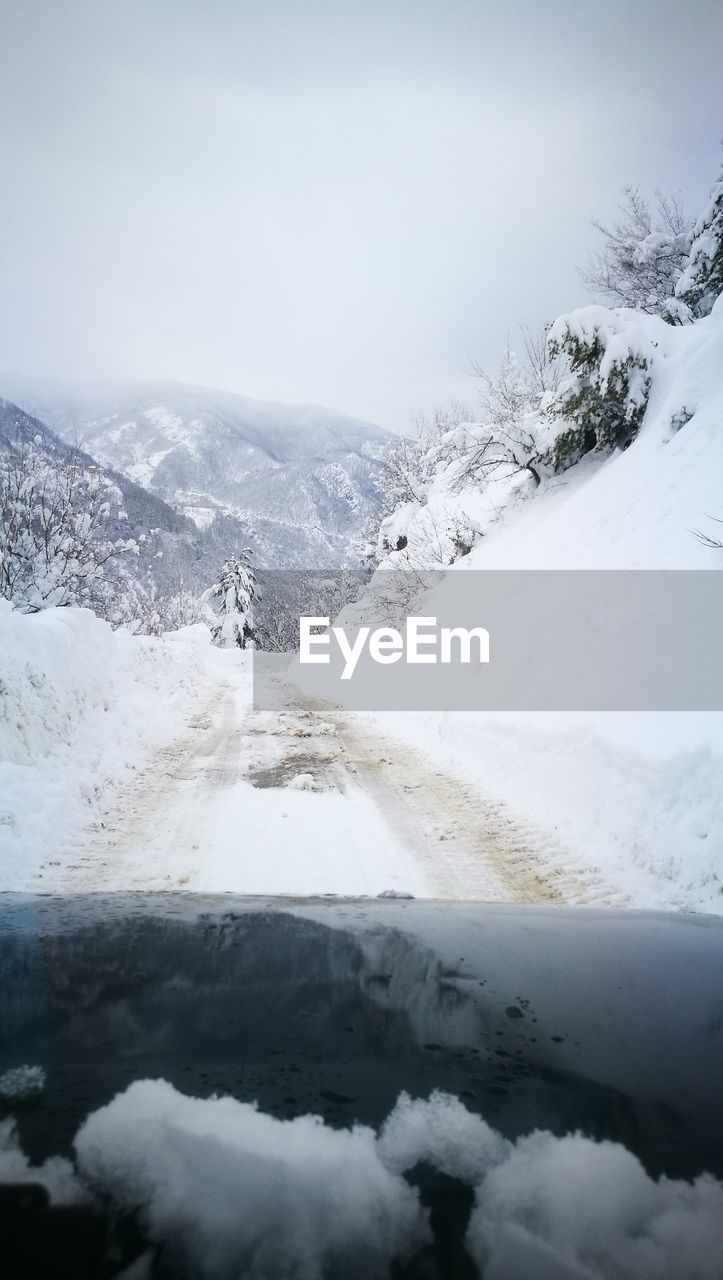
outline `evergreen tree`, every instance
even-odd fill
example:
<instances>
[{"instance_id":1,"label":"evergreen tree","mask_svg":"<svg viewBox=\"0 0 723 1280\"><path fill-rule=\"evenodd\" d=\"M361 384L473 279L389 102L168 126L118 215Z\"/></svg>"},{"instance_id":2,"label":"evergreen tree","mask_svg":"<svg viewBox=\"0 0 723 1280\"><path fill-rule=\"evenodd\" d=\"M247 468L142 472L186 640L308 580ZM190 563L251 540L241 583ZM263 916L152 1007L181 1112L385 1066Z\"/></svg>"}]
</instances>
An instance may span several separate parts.
<instances>
[{"instance_id":1,"label":"evergreen tree","mask_svg":"<svg viewBox=\"0 0 723 1280\"><path fill-rule=\"evenodd\" d=\"M247 548L238 553L232 554L224 561L217 582L204 593L203 600L212 613L211 624L214 642L222 647L247 647L253 642L253 601L261 597L253 568L250 563L251 551Z\"/></svg>"},{"instance_id":2,"label":"evergreen tree","mask_svg":"<svg viewBox=\"0 0 723 1280\"><path fill-rule=\"evenodd\" d=\"M689 307L695 316L704 316L709 314L716 300L723 292L723 172L711 192L709 203L694 228L688 263L676 289L677 297Z\"/></svg>"},{"instance_id":3,"label":"evergreen tree","mask_svg":"<svg viewBox=\"0 0 723 1280\"><path fill-rule=\"evenodd\" d=\"M651 382L651 369L664 327L662 317L644 315L631 309L591 306L559 317L551 327L548 340L551 354L566 357L570 374L561 384L554 409L571 426L556 435L549 457L556 471L573 465L586 453L627 447L637 434L645 414Z\"/></svg>"}]
</instances>

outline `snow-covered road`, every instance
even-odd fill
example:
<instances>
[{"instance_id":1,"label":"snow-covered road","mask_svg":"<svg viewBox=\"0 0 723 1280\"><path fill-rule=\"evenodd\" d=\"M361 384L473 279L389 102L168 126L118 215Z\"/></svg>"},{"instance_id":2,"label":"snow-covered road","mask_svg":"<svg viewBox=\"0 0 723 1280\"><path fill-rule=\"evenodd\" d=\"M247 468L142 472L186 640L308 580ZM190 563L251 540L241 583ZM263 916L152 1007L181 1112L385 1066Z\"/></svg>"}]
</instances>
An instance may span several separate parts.
<instances>
[{"instance_id":1,"label":"snow-covered road","mask_svg":"<svg viewBox=\"0 0 723 1280\"><path fill-rule=\"evenodd\" d=\"M85 610L59 609L28 616L0 607L3 686L0 710L0 871L3 889L25 893L165 888L254 894L382 894L385 890L459 899L544 901L721 912L721 716L490 716L468 713L347 713L319 704L287 685L288 661L279 659L278 704L273 711L252 711L249 654L214 648L204 626L149 639L114 630Z\"/></svg>"},{"instance_id":2,"label":"snow-covered road","mask_svg":"<svg viewBox=\"0 0 723 1280\"><path fill-rule=\"evenodd\" d=\"M384 737L367 718L316 706L281 689L279 710L254 713L250 707L248 674L226 661L209 697L189 718L184 733L158 751L112 804L42 863L38 887L46 891L77 892L160 888L252 893L375 895L389 890L431 897L507 901L563 901L561 886L535 856L534 837L514 824L501 806L426 758L419 750Z\"/></svg>"}]
</instances>

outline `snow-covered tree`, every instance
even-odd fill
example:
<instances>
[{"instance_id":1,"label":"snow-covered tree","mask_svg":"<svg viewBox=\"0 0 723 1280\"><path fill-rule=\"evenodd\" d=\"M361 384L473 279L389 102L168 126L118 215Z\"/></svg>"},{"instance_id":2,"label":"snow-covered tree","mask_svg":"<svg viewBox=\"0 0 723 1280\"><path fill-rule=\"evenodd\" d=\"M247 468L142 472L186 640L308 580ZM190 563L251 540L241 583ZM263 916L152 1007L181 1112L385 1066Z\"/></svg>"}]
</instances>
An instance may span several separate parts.
<instances>
[{"instance_id":1,"label":"snow-covered tree","mask_svg":"<svg viewBox=\"0 0 723 1280\"><path fill-rule=\"evenodd\" d=\"M251 564L251 551L247 548L238 553L231 554L223 563L218 580L203 595L202 599L209 612L214 642L223 647L247 647L252 643L254 635L253 616L253 602L261 596Z\"/></svg>"},{"instance_id":2,"label":"snow-covered tree","mask_svg":"<svg viewBox=\"0 0 723 1280\"><path fill-rule=\"evenodd\" d=\"M137 581L134 589L126 592L109 619L112 623L136 634L157 636L207 620L207 612L200 594L180 584L170 591L160 591L150 572L144 581Z\"/></svg>"},{"instance_id":3,"label":"snow-covered tree","mask_svg":"<svg viewBox=\"0 0 723 1280\"><path fill-rule=\"evenodd\" d=\"M522 326L519 356L507 342L498 370L491 375L478 365L471 366L480 383L480 407L475 411L458 404L436 412L430 421L422 419L414 443L414 452L397 450L389 476L375 550L375 562L391 567L423 571L445 568L469 552L497 516L501 506L540 484L545 469L551 470L550 452L555 433L565 426L547 410L554 401L564 369L564 361L548 348L545 330L534 331Z\"/></svg>"},{"instance_id":4,"label":"snow-covered tree","mask_svg":"<svg viewBox=\"0 0 723 1280\"><path fill-rule=\"evenodd\" d=\"M571 375L561 383L555 407L561 418L572 425L557 434L551 449L550 459L555 469L562 469L573 464L587 452L627 446L638 432L646 409L651 378L650 371L656 349L669 330L661 318L622 308L610 309L599 306L590 306L559 317L551 327L549 337L551 353L565 355Z\"/></svg>"},{"instance_id":5,"label":"snow-covered tree","mask_svg":"<svg viewBox=\"0 0 723 1280\"><path fill-rule=\"evenodd\" d=\"M54 447L40 432L32 438L24 435L5 441L0 453L0 594L24 612L35 612L51 606L85 606L108 618L133 586L133 577L123 560L138 551L134 540L111 538L107 530L112 521L123 517L122 496L117 486L78 451Z\"/></svg>"},{"instance_id":6,"label":"snow-covered tree","mask_svg":"<svg viewBox=\"0 0 723 1280\"><path fill-rule=\"evenodd\" d=\"M497 371L492 375L476 364L472 367L481 383L480 412L474 422L467 419L446 432L439 442L438 457L448 465L450 485L458 490L472 486L481 487L494 478L525 474L538 486L549 455L551 432L551 423L547 409L560 385L562 365L559 355L549 348L544 330L533 331L523 325L521 357L513 350L508 339Z\"/></svg>"},{"instance_id":7,"label":"snow-covered tree","mask_svg":"<svg viewBox=\"0 0 723 1280\"><path fill-rule=\"evenodd\" d=\"M681 302L689 307L696 317L709 315L717 298L723 293L723 172L712 190L706 207L694 227L689 256L685 269L676 286L676 293Z\"/></svg>"},{"instance_id":8,"label":"snow-covered tree","mask_svg":"<svg viewBox=\"0 0 723 1280\"><path fill-rule=\"evenodd\" d=\"M403 534L398 535L392 545L382 533L382 525L404 507L411 512L425 505L427 492L435 473L439 443L449 430L469 420L472 411L457 400L446 406L436 406L430 415L418 413L413 416L413 435L402 437L388 449L375 484L381 497L380 509L365 531L364 559L373 564L393 549L402 550Z\"/></svg>"},{"instance_id":9,"label":"snow-covered tree","mask_svg":"<svg viewBox=\"0 0 723 1280\"><path fill-rule=\"evenodd\" d=\"M437 406L430 415L418 413L413 416L413 436L401 437L387 452L376 485L382 497L382 515L388 514L406 502L421 503L424 498L426 486L432 476L434 451L440 440L449 430L470 419L470 410L459 402L453 401L447 406Z\"/></svg>"},{"instance_id":10,"label":"snow-covered tree","mask_svg":"<svg viewBox=\"0 0 723 1280\"><path fill-rule=\"evenodd\" d=\"M526 358L522 364L508 342L496 373L492 375L477 367L476 371L482 382L480 422L462 424L447 433L440 443L439 455L448 462L454 485L458 488L474 484L482 484L500 473L506 476L525 473L539 486L549 447L549 430L545 414L547 396L557 383L557 358L548 351L541 352L534 337L528 330L525 334Z\"/></svg>"},{"instance_id":11,"label":"snow-covered tree","mask_svg":"<svg viewBox=\"0 0 723 1280\"><path fill-rule=\"evenodd\" d=\"M609 227L596 220L593 224L603 238L603 249L592 256L587 267L579 272L590 292L608 300L613 306L630 308L658 315L676 323L688 318L676 297L676 288L687 265L692 222L685 214L679 199L657 192L654 211L636 188L624 188L618 220Z\"/></svg>"}]
</instances>

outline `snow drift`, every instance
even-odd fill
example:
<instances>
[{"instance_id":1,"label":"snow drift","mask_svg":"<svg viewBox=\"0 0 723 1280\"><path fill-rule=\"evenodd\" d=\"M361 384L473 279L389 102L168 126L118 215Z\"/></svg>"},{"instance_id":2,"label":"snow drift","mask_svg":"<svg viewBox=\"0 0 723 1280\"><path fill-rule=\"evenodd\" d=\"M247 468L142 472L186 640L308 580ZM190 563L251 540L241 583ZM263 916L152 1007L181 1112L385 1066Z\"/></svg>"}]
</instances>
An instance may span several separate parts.
<instances>
[{"instance_id":1,"label":"snow drift","mask_svg":"<svg viewBox=\"0 0 723 1280\"><path fill-rule=\"evenodd\" d=\"M0 712L0 861L2 888L26 890L35 878L42 889L41 860L53 856L65 837L88 823L100 807L147 758L152 749L179 731L190 706L205 686L204 668L194 658L195 645L187 637L177 644L137 637L115 630L86 609L49 609L36 614L22 614L0 599L0 651L2 658Z\"/></svg>"}]
</instances>

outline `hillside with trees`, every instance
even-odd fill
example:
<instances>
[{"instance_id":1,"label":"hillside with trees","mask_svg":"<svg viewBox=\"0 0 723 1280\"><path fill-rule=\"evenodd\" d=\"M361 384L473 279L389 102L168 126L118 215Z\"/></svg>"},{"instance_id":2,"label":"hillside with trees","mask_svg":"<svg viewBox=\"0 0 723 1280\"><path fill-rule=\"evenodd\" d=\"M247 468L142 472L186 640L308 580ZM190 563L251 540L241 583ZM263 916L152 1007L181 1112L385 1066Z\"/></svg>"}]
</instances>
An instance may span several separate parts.
<instances>
[{"instance_id":1,"label":"hillside with trees","mask_svg":"<svg viewBox=\"0 0 723 1280\"><path fill-rule=\"evenodd\" d=\"M521 325L516 343L507 337L497 371L476 370L479 402L474 410L454 404L418 421L414 437L403 440L389 452L381 478L382 516L370 532L369 553L375 565L443 569L466 557L483 568L504 544L499 531L512 529L520 515L531 533L526 550L537 566L565 560L558 547L546 559L536 522L549 528L551 514L584 487L585 524L598 517L596 476L606 502L597 536L591 530L583 551L572 520L568 529L570 561L589 568L606 563L704 567L705 547L692 533L721 513L715 469L719 446L719 338L723 285L723 183L717 182L698 220L687 219L677 200L657 194L654 212L634 190L625 191L619 224L599 227L603 247L581 274L590 290L618 305L592 304L560 316L536 333ZM640 471L641 505L627 536L628 488ZM623 506L613 538L609 527L615 519L616 490ZM666 473L664 488L656 488L651 467ZM672 449L660 451L682 432ZM504 560L514 562L520 546Z\"/></svg>"}]
</instances>

